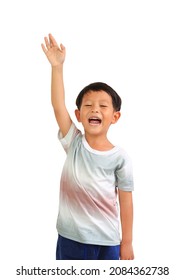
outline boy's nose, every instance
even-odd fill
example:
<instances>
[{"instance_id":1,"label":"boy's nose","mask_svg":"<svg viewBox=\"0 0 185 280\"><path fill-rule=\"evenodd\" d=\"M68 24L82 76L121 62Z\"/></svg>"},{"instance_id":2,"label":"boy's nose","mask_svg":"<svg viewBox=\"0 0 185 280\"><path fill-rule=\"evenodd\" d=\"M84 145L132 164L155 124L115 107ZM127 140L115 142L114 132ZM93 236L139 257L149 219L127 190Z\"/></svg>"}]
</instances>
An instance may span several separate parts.
<instances>
[{"instance_id":1,"label":"boy's nose","mask_svg":"<svg viewBox=\"0 0 185 280\"><path fill-rule=\"evenodd\" d=\"M92 113L98 113L98 109L96 108L92 108Z\"/></svg>"},{"instance_id":2,"label":"boy's nose","mask_svg":"<svg viewBox=\"0 0 185 280\"><path fill-rule=\"evenodd\" d=\"M98 113L99 109L98 111L98 107L99 106L96 105L92 106L92 113Z\"/></svg>"}]
</instances>

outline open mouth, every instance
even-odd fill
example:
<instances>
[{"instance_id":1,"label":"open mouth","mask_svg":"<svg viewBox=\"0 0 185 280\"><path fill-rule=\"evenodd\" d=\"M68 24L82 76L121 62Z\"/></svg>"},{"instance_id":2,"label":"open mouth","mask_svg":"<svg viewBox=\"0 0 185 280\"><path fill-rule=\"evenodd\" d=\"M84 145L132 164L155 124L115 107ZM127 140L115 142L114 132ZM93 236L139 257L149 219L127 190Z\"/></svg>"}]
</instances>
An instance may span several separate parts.
<instances>
[{"instance_id":1,"label":"open mouth","mask_svg":"<svg viewBox=\"0 0 185 280\"><path fill-rule=\"evenodd\" d=\"M89 123L92 125L98 125L102 123L100 122L102 122L100 118L96 117L92 117L88 119Z\"/></svg>"}]
</instances>

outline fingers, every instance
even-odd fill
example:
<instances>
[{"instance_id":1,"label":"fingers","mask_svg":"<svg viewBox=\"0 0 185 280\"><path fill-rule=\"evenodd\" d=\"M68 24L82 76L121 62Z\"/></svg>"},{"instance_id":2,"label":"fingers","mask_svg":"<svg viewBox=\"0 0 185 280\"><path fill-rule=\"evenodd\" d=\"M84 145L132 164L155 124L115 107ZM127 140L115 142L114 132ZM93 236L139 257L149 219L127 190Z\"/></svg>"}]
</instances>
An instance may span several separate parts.
<instances>
[{"instance_id":1,"label":"fingers","mask_svg":"<svg viewBox=\"0 0 185 280\"><path fill-rule=\"evenodd\" d=\"M56 41L54 37L53 37L51 33L50 32L49 37L50 45L53 46L58 46Z\"/></svg>"},{"instance_id":2,"label":"fingers","mask_svg":"<svg viewBox=\"0 0 185 280\"><path fill-rule=\"evenodd\" d=\"M65 46L64 48L63 44L60 44L60 49L55 39L52 35L51 33L47 36L49 37L44 37L45 45L43 44L41 44L41 46L45 54L53 47L57 47L57 48L62 50L60 51L65 51Z\"/></svg>"},{"instance_id":3,"label":"fingers","mask_svg":"<svg viewBox=\"0 0 185 280\"><path fill-rule=\"evenodd\" d=\"M41 45L42 49L44 52L46 54L50 48L50 44L47 37L44 37L45 45L42 43Z\"/></svg>"},{"instance_id":4,"label":"fingers","mask_svg":"<svg viewBox=\"0 0 185 280\"><path fill-rule=\"evenodd\" d=\"M47 50L44 44L41 44L41 46L45 54L47 53Z\"/></svg>"},{"instance_id":5,"label":"fingers","mask_svg":"<svg viewBox=\"0 0 185 280\"><path fill-rule=\"evenodd\" d=\"M62 44L60 44L60 47L63 52L65 49L64 45Z\"/></svg>"},{"instance_id":6,"label":"fingers","mask_svg":"<svg viewBox=\"0 0 185 280\"><path fill-rule=\"evenodd\" d=\"M48 50L49 49L52 47L58 47L58 45L55 39L52 35L53 34L49 34L48 37L44 37L45 44ZM61 43L62 48L64 48L64 47Z\"/></svg>"},{"instance_id":7,"label":"fingers","mask_svg":"<svg viewBox=\"0 0 185 280\"><path fill-rule=\"evenodd\" d=\"M44 37L45 45L43 44L41 44L41 46L45 54L46 54L48 50L50 50L51 47L57 45L57 44L55 40L53 41L54 38L53 37L50 33L49 35L49 39L46 37Z\"/></svg>"}]
</instances>

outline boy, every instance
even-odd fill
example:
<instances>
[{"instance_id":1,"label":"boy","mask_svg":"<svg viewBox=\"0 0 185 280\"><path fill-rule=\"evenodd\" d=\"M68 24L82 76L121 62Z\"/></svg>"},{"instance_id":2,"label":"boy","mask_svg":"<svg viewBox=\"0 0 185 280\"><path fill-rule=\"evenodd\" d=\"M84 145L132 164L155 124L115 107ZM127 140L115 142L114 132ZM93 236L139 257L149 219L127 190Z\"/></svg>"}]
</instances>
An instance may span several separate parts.
<instances>
[{"instance_id":1,"label":"boy","mask_svg":"<svg viewBox=\"0 0 185 280\"><path fill-rule=\"evenodd\" d=\"M83 89L78 96L76 102L77 107L75 114L78 122L81 122L84 128L84 135L78 130L72 121L66 108L65 102L63 76L63 65L65 58L65 48L62 44L58 45L53 36L49 33L49 38L45 37L45 45L42 43L42 48L52 67L51 90L51 100L57 122L59 126L59 132L58 137L67 155L61 178L60 195L60 203L57 224L58 238L56 256L56 260L91 260L116 260L120 259L129 260L135 259L132 246L132 236L133 214L132 192L133 188L132 171L130 160L126 153L119 147L115 146L108 140L107 135L108 130L111 124L115 124L120 117L121 100L117 93L109 86L103 83L93 83ZM122 234L122 239L120 242L119 223L119 211L120 215ZM117 204L117 194L119 198L119 208Z\"/></svg>"}]
</instances>

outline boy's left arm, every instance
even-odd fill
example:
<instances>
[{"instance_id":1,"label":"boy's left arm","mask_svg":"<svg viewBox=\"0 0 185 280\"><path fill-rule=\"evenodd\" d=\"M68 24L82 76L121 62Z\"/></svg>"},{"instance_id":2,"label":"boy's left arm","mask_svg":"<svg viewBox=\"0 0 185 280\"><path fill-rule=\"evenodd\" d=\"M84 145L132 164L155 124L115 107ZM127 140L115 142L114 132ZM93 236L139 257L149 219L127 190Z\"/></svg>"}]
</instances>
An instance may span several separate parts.
<instances>
[{"instance_id":1,"label":"boy's left arm","mask_svg":"<svg viewBox=\"0 0 185 280\"><path fill-rule=\"evenodd\" d=\"M134 254L132 244L132 239L133 219L133 209L132 192L128 192L120 190L119 189L119 193L120 213L121 222L122 234L122 240L120 246L120 259L123 260L133 260L134 258Z\"/></svg>"}]
</instances>

